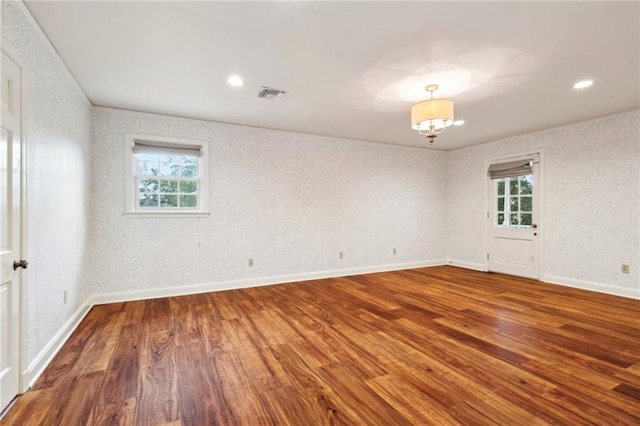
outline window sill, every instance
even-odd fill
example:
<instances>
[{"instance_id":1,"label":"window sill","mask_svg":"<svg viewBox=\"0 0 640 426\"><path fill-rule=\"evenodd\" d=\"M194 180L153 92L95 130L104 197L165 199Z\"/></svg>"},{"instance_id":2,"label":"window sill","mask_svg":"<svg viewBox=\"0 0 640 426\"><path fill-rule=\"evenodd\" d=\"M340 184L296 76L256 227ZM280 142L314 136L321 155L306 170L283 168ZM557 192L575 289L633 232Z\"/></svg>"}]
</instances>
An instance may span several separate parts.
<instances>
[{"instance_id":1,"label":"window sill","mask_svg":"<svg viewBox=\"0 0 640 426\"><path fill-rule=\"evenodd\" d=\"M134 211L126 212L122 215L129 218L196 218L209 217L210 213L203 211L159 211L149 211L145 212L139 211Z\"/></svg>"}]
</instances>

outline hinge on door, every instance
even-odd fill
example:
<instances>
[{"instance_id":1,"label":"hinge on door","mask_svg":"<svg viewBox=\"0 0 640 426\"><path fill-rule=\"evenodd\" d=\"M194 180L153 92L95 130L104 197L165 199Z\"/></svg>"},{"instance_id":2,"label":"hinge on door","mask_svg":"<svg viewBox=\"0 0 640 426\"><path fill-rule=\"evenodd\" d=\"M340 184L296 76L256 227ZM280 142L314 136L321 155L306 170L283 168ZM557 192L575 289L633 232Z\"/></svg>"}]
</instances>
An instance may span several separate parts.
<instances>
[{"instance_id":1,"label":"hinge on door","mask_svg":"<svg viewBox=\"0 0 640 426\"><path fill-rule=\"evenodd\" d=\"M491 218L490 217L490 213L488 211L487 213L487 219Z\"/></svg>"},{"instance_id":2,"label":"hinge on door","mask_svg":"<svg viewBox=\"0 0 640 426\"><path fill-rule=\"evenodd\" d=\"M488 252L487 255L487 260L489 260L490 256Z\"/></svg>"}]
</instances>

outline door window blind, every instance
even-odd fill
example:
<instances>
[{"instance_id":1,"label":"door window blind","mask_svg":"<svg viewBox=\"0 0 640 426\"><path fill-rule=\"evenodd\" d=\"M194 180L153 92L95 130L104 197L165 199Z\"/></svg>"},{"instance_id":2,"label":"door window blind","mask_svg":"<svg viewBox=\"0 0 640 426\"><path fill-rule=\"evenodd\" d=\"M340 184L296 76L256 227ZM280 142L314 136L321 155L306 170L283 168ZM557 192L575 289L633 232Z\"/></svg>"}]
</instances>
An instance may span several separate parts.
<instances>
[{"instance_id":1,"label":"door window blind","mask_svg":"<svg viewBox=\"0 0 640 426\"><path fill-rule=\"evenodd\" d=\"M488 171L489 177L493 180L498 179L515 177L527 175L532 173L533 159L526 159L522 160L494 164L490 165Z\"/></svg>"}]
</instances>

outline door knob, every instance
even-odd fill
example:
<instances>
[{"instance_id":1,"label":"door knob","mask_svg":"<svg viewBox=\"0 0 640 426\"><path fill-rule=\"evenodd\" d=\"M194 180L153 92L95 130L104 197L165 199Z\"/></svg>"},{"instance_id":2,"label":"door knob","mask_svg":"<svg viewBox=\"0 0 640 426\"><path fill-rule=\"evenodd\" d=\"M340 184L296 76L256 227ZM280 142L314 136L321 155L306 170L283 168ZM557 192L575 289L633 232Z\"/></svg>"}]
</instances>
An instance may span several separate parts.
<instances>
[{"instance_id":1,"label":"door knob","mask_svg":"<svg viewBox=\"0 0 640 426\"><path fill-rule=\"evenodd\" d=\"M538 225L536 224L532 224L532 228L535 229L537 229Z\"/></svg>"},{"instance_id":2,"label":"door knob","mask_svg":"<svg viewBox=\"0 0 640 426\"><path fill-rule=\"evenodd\" d=\"M19 268L27 269L28 265L28 261L24 260L20 260L18 261L14 261L13 263L13 267L14 271L18 269Z\"/></svg>"}]
</instances>

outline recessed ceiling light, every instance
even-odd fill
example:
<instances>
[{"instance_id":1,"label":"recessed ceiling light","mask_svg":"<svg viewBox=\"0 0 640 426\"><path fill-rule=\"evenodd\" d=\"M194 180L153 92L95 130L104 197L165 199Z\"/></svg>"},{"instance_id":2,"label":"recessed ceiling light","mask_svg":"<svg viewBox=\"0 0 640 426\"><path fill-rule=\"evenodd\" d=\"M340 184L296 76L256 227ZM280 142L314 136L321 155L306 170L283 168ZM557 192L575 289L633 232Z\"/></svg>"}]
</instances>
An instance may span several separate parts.
<instances>
[{"instance_id":1,"label":"recessed ceiling light","mask_svg":"<svg viewBox=\"0 0 640 426\"><path fill-rule=\"evenodd\" d=\"M573 88L577 89L581 89L589 87L594 84L593 80L585 80L577 82L573 86Z\"/></svg>"},{"instance_id":2,"label":"recessed ceiling light","mask_svg":"<svg viewBox=\"0 0 640 426\"><path fill-rule=\"evenodd\" d=\"M453 125L456 126L460 126L464 124L464 120L457 120L453 122Z\"/></svg>"},{"instance_id":3,"label":"recessed ceiling light","mask_svg":"<svg viewBox=\"0 0 640 426\"><path fill-rule=\"evenodd\" d=\"M236 87L242 86L244 83L242 79L238 76L233 75L235 76L230 76L227 81L228 83L229 84Z\"/></svg>"}]
</instances>

